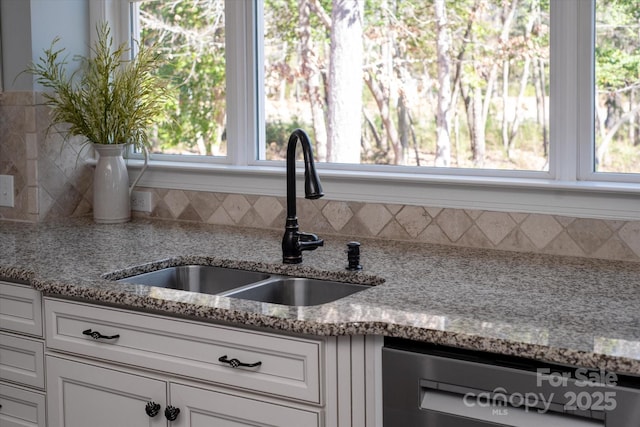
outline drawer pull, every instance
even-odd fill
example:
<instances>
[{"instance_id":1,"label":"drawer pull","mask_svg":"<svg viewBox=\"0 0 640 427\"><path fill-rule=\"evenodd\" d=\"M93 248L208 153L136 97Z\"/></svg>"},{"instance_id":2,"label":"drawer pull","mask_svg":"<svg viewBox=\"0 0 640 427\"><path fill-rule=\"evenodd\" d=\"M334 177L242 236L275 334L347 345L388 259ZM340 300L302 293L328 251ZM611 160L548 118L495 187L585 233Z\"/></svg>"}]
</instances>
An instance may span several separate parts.
<instances>
[{"instance_id":1,"label":"drawer pull","mask_svg":"<svg viewBox=\"0 0 640 427\"><path fill-rule=\"evenodd\" d=\"M82 332L85 335L90 336L94 339L96 340L101 339L106 339L108 340L117 339L121 336L118 334L110 336L106 336L96 331L92 331L91 329L87 329Z\"/></svg>"},{"instance_id":2,"label":"drawer pull","mask_svg":"<svg viewBox=\"0 0 640 427\"><path fill-rule=\"evenodd\" d=\"M244 363L235 358L229 360L226 355L224 355L218 359L220 362L229 364L232 368L243 367L249 367L251 368L261 366L262 362L260 361L253 363Z\"/></svg>"},{"instance_id":3,"label":"drawer pull","mask_svg":"<svg viewBox=\"0 0 640 427\"><path fill-rule=\"evenodd\" d=\"M146 404L145 409L146 414L150 417L155 417L160 411L161 405L151 401Z\"/></svg>"},{"instance_id":4,"label":"drawer pull","mask_svg":"<svg viewBox=\"0 0 640 427\"><path fill-rule=\"evenodd\" d=\"M172 406L167 406L165 409L164 413L167 420L172 421L176 420L180 412L180 409Z\"/></svg>"}]
</instances>

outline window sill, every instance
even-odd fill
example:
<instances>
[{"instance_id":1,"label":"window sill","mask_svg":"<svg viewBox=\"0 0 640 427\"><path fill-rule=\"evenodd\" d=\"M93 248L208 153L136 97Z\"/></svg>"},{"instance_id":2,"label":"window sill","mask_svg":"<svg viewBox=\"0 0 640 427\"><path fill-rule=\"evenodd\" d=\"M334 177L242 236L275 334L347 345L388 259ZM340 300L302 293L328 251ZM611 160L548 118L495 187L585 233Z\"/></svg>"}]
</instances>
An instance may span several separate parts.
<instances>
[{"instance_id":1,"label":"window sill","mask_svg":"<svg viewBox=\"0 0 640 427\"><path fill-rule=\"evenodd\" d=\"M356 201L371 203L385 203L482 210L550 214L577 217L634 220L640 219L640 185L610 182L572 182L547 179L499 178L459 176L423 175L361 172L323 169L319 171L326 197L331 200ZM144 187L275 196L284 197L286 193L285 169L281 166L242 166L151 161L138 185ZM143 165L141 161L130 159L127 163L133 179ZM298 185L298 195L302 196L302 185Z\"/></svg>"}]
</instances>

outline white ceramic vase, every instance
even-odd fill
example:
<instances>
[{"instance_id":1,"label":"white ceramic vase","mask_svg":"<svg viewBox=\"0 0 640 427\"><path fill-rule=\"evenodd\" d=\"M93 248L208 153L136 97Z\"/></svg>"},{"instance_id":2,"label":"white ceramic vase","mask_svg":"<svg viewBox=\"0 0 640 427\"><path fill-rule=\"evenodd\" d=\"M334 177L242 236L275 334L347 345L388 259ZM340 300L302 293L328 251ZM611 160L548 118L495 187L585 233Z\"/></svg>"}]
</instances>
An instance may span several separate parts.
<instances>
[{"instance_id":1,"label":"white ceramic vase","mask_svg":"<svg viewBox=\"0 0 640 427\"><path fill-rule=\"evenodd\" d=\"M130 199L131 193L147 166L148 155L145 149L145 163L140 173L131 186L129 186L129 178L126 165L123 156L127 144L93 144L99 156L94 174L93 189L93 215L95 223L121 223L129 221L131 217Z\"/></svg>"}]
</instances>

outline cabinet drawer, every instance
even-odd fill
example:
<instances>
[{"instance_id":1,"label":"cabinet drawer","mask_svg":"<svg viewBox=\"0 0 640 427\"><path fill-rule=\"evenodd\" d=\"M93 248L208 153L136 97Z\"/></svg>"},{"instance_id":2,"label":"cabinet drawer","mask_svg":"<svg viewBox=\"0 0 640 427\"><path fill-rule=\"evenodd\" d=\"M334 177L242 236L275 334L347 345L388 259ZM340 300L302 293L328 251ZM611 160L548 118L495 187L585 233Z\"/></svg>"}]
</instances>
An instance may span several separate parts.
<instances>
[{"instance_id":1,"label":"cabinet drawer","mask_svg":"<svg viewBox=\"0 0 640 427\"><path fill-rule=\"evenodd\" d=\"M43 343L25 338L3 333L0 333L0 380L7 380L38 388L44 388L44 348Z\"/></svg>"},{"instance_id":2,"label":"cabinet drawer","mask_svg":"<svg viewBox=\"0 0 640 427\"><path fill-rule=\"evenodd\" d=\"M5 427L46 427L45 414L45 398L43 394L30 391L20 388L0 383L0 426Z\"/></svg>"},{"instance_id":3,"label":"cabinet drawer","mask_svg":"<svg viewBox=\"0 0 640 427\"><path fill-rule=\"evenodd\" d=\"M42 323L42 316L41 297L39 292L27 285L14 284L6 282L0 281L0 328L17 332L34 335L41 337L43 332Z\"/></svg>"},{"instance_id":4,"label":"cabinet drawer","mask_svg":"<svg viewBox=\"0 0 640 427\"><path fill-rule=\"evenodd\" d=\"M322 375L320 361L323 341L283 336L185 320L173 319L155 315L52 299L45 299L46 343L49 348L180 375L248 390L257 391L320 404L320 379ZM245 363L261 363L255 367L234 367L218 360L225 356L229 360L236 359ZM118 336L111 339L94 339L82 333L89 329L107 336Z\"/></svg>"}]
</instances>

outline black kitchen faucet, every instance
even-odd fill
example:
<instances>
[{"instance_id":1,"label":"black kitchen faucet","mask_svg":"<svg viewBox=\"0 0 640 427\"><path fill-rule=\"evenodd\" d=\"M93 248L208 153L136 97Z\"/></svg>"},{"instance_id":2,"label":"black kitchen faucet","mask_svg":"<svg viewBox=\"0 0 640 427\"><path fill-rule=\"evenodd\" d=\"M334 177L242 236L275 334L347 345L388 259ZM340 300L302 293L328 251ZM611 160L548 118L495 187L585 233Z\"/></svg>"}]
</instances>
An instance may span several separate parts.
<instances>
[{"instance_id":1,"label":"black kitchen faucet","mask_svg":"<svg viewBox=\"0 0 640 427\"><path fill-rule=\"evenodd\" d=\"M283 263L288 264L302 263L302 251L309 250L314 250L318 247L323 246L324 242L316 234L300 232L297 218L296 209L295 155L297 142L300 141L304 155L305 199L317 199L323 196L322 187L314 165L312 147L308 135L301 129L295 129L288 140L286 165L287 169L287 216L284 235L282 241Z\"/></svg>"}]
</instances>

